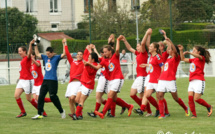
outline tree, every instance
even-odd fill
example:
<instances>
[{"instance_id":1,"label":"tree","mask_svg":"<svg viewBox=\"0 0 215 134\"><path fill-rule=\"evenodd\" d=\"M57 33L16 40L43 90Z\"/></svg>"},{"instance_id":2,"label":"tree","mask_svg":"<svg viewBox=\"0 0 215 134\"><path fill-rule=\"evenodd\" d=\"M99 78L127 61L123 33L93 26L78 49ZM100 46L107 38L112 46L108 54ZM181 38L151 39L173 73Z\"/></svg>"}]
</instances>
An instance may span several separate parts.
<instances>
[{"instance_id":1,"label":"tree","mask_svg":"<svg viewBox=\"0 0 215 134\"><path fill-rule=\"evenodd\" d=\"M109 0L98 0L96 4L95 4L91 15L92 25L92 39L96 40L101 39L107 39L110 34L113 33L117 35L124 34L122 35L128 36L135 35L136 31L135 26L135 17L131 11L127 7L125 3L122 7L116 5L108 6L108 5L113 4L115 3L107 3L111 1ZM87 16L84 16L83 20L84 22L88 22L89 18L88 14Z\"/></svg>"},{"instance_id":2,"label":"tree","mask_svg":"<svg viewBox=\"0 0 215 134\"><path fill-rule=\"evenodd\" d=\"M190 21L201 20L205 20L210 19L213 15L214 6L213 8L214 0L194 0L196 1L188 0L177 0L177 7L179 11L180 15L181 22L182 21Z\"/></svg>"},{"instance_id":3,"label":"tree","mask_svg":"<svg viewBox=\"0 0 215 134\"><path fill-rule=\"evenodd\" d=\"M21 12L16 8L8 8L8 26L9 40L9 44L14 45L12 44L19 43L20 45L24 45L24 44L29 42L33 37L32 37L35 32L36 32L36 28L38 21L36 18L28 14L23 14L25 13ZM0 10L0 52L5 53L6 51L7 46L6 45L6 21L5 10L6 9L2 8Z\"/></svg>"},{"instance_id":4,"label":"tree","mask_svg":"<svg viewBox=\"0 0 215 134\"><path fill-rule=\"evenodd\" d=\"M140 18L142 22L143 27L145 26L154 28L157 27L169 27L170 25L170 17L169 0L148 0L142 4L140 12L141 12L141 16ZM176 27L178 21L177 21L179 14L179 13L176 7L176 1L172 1L172 15L173 27Z\"/></svg>"}]
</instances>

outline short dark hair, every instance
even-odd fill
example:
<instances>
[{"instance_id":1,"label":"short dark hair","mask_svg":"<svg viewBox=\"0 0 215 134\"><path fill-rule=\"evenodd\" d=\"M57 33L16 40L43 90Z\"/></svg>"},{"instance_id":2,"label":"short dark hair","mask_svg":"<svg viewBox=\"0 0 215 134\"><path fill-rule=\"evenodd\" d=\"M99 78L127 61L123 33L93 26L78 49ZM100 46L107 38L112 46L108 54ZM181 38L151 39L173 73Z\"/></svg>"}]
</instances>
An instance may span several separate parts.
<instances>
[{"instance_id":1,"label":"short dark hair","mask_svg":"<svg viewBox=\"0 0 215 134\"><path fill-rule=\"evenodd\" d=\"M95 53L93 52L89 55L91 55L92 59L94 59L95 62L99 62L98 57L99 56Z\"/></svg>"},{"instance_id":2,"label":"short dark hair","mask_svg":"<svg viewBox=\"0 0 215 134\"><path fill-rule=\"evenodd\" d=\"M77 53L80 52L83 54L85 53L81 50L78 50Z\"/></svg>"},{"instance_id":3,"label":"short dark hair","mask_svg":"<svg viewBox=\"0 0 215 134\"><path fill-rule=\"evenodd\" d=\"M53 51L54 51L52 47L47 47L46 51L50 51L48 52L53 53Z\"/></svg>"}]
</instances>

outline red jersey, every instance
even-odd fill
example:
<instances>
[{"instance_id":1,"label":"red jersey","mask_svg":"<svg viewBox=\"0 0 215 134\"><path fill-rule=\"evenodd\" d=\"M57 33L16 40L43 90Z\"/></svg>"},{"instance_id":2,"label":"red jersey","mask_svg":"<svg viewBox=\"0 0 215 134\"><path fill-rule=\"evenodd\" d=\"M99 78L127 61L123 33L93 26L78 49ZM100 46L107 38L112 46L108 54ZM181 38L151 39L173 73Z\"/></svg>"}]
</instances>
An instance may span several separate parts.
<instances>
[{"instance_id":1,"label":"red jersey","mask_svg":"<svg viewBox=\"0 0 215 134\"><path fill-rule=\"evenodd\" d=\"M41 65L39 66L35 65L37 64L32 64L31 67L31 73L34 79L34 86L38 86L42 85L43 80L43 76L42 71L41 64L39 60L35 61L37 62Z\"/></svg>"},{"instance_id":2,"label":"red jersey","mask_svg":"<svg viewBox=\"0 0 215 134\"><path fill-rule=\"evenodd\" d=\"M32 59L27 57L28 56L25 56L20 63L19 67L20 77L19 79L25 80L29 80L33 79L33 76L31 74L31 70L30 72Z\"/></svg>"},{"instance_id":3,"label":"red jersey","mask_svg":"<svg viewBox=\"0 0 215 134\"><path fill-rule=\"evenodd\" d=\"M101 75L105 76L105 77L108 81L109 77L108 70L108 66L103 66L101 69ZM102 58L104 57L100 58L99 59L101 63L103 59L105 63L106 61L108 64L109 59L107 58Z\"/></svg>"},{"instance_id":4,"label":"red jersey","mask_svg":"<svg viewBox=\"0 0 215 134\"><path fill-rule=\"evenodd\" d=\"M88 89L92 89L93 91L95 83L95 78L97 70L89 66L84 66L84 68L81 79L81 84L88 88ZM98 64L95 62L91 64L93 64L93 65L97 66Z\"/></svg>"},{"instance_id":5,"label":"red jersey","mask_svg":"<svg viewBox=\"0 0 215 134\"><path fill-rule=\"evenodd\" d=\"M161 68L163 65L162 57L158 54L157 54L154 56L151 55L149 62L149 70L150 68L148 75L149 73L150 77L149 82L152 83L158 83L158 80L160 76L161 72Z\"/></svg>"},{"instance_id":6,"label":"red jersey","mask_svg":"<svg viewBox=\"0 0 215 134\"><path fill-rule=\"evenodd\" d=\"M121 69L120 64L120 59L119 61L120 56L118 54L118 56L114 53L112 57L107 61L104 60L99 64L106 67L107 68L108 66L108 72L109 76L108 80L120 79L124 79Z\"/></svg>"},{"instance_id":7,"label":"red jersey","mask_svg":"<svg viewBox=\"0 0 215 134\"><path fill-rule=\"evenodd\" d=\"M163 52L162 55L163 62L164 64L169 56L169 53L168 55L167 51Z\"/></svg>"},{"instance_id":8,"label":"red jersey","mask_svg":"<svg viewBox=\"0 0 215 134\"><path fill-rule=\"evenodd\" d=\"M75 79L78 79L80 81L82 73L84 69L84 64L82 60L78 61L79 60L75 61L74 60L70 54L68 48L68 46L65 46L65 50L67 57L67 58L69 62L71 67L70 68L70 82Z\"/></svg>"},{"instance_id":9,"label":"red jersey","mask_svg":"<svg viewBox=\"0 0 215 134\"><path fill-rule=\"evenodd\" d=\"M189 81L196 79L199 80L205 81L204 76L204 70L205 62L205 58L206 57L202 56L202 60L201 60L198 58L189 59L189 61L191 64L190 63L190 68L189 70L190 74Z\"/></svg>"},{"instance_id":10,"label":"red jersey","mask_svg":"<svg viewBox=\"0 0 215 134\"><path fill-rule=\"evenodd\" d=\"M89 49L85 49L84 53L83 58L85 61L88 61L88 58L90 54L88 50Z\"/></svg>"},{"instance_id":11,"label":"red jersey","mask_svg":"<svg viewBox=\"0 0 215 134\"><path fill-rule=\"evenodd\" d=\"M177 68L180 62L180 55L177 56L179 57L172 57L172 58L170 57L167 59L164 65L164 69L163 72L162 72L160 77L159 80L165 80L167 81L176 80L176 76Z\"/></svg>"},{"instance_id":12,"label":"red jersey","mask_svg":"<svg viewBox=\"0 0 215 134\"><path fill-rule=\"evenodd\" d=\"M137 64L136 70L137 74L137 78L139 76L145 76L143 77L147 76L146 68L141 68L140 65L144 63L145 64L147 64L148 55L147 51L143 52L144 53L140 52L140 53L136 51L135 52Z\"/></svg>"}]
</instances>

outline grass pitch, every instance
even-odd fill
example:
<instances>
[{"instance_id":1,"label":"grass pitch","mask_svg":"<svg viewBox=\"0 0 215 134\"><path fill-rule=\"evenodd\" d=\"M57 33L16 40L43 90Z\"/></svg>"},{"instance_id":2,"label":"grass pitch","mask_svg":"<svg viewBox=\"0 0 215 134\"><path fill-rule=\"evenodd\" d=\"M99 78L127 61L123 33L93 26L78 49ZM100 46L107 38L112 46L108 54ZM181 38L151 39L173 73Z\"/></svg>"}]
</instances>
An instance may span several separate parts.
<instances>
[{"instance_id":1,"label":"grass pitch","mask_svg":"<svg viewBox=\"0 0 215 134\"><path fill-rule=\"evenodd\" d=\"M93 134L99 133L104 134L112 133L123 134L133 133L138 134L158 134L165 134L168 132L176 134L195 134L211 134L215 133L215 113L213 113L211 117L207 117L207 112L206 108L196 103L196 109L198 118L192 120L191 117L186 117L183 109L174 101L169 93L166 94L165 97L167 101L169 110L171 116L159 121L156 117L146 117L137 115L133 113L130 117L127 117L127 111L122 115L119 114L121 109L120 107L116 107L116 118L109 118L101 119L98 117L96 118L88 117L87 112L93 111L95 107L95 91L92 93L85 103L83 111L84 120L80 120L74 121L67 115L66 119L61 119L57 109L56 109L52 103L45 103L45 109L48 115L49 116L41 120L33 120L30 118L37 114L36 110L25 98L24 93L21 97L23 101L27 114L27 116L22 118L15 118L20 112L19 108L14 98L14 92L16 85L10 85L8 86L0 86L1 97L0 102L0 134L11 134L9 133L17 134L25 133L42 134L47 134L60 133L65 134L69 133L88 134L94 133ZM214 105L215 101L214 97L215 93L214 86L215 78L206 78L206 86L204 94L202 97L204 99L210 104ZM187 78L181 78L177 80L178 94L180 98L182 98L186 105L188 105L188 95L187 90L189 82ZM117 95L129 103L134 104L134 109L139 107L130 97L130 88L134 80L126 80L121 91L122 92ZM58 95L61 101L63 107L66 111L66 114L70 113L68 99L64 97L65 95L67 84L59 84ZM154 114L155 113L155 109L151 104L151 108ZM104 95L104 98L107 98L107 95ZM103 106L99 109L102 110Z\"/></svg>"}]
</instances>

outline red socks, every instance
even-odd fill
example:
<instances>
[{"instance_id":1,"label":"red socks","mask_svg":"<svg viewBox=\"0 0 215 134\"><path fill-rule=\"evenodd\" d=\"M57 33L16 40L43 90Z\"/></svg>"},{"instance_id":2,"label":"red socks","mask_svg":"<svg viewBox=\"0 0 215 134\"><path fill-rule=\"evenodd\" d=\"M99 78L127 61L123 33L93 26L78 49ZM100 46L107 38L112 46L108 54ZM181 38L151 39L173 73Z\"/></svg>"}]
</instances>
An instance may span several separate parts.
<instances>
[{"instance_id":1,"label":"red socks","mask_svg":"<svg viewBox=\"0 0 215 134\"><path fill-rule=\"evenodd\" d=\"M165 114L169 114L167 103L165 99L165 97L163 100L165 108Z\"/></svg>"},{"instance_id":2,"label":"red socks","mask_svg":"<svg viewBox=\"0 0 215 134\"><path fill-rule=\"evenodd\" d=\"M118 98L117 97L116 104L122 107L126 107L128 110L130 107L130 105L120 98Z\"/></svg>"},{"instance_id":3,"label":"red socks","mask_svg":"<svg viewBox=\"0 0 215 134\"><path fill-rule=\"evenodd\" d=\"M159 110L161 117L165 117L164 112L165 106L164 105L164 101L163 100L159 100Z\"/></svg>"},{"instance_id":4,"label":"red socks","mask_svg":"<svg viewBox=\"0 0 215 134\"><path fill-rule=\"evenodd\" d=\"M146 107L147 106L142 104L140 108L142 110L140 111L145 111Z\"/></svg>"},{"instance_id":5,"label":"red socks","mask_svg":"<svg viewBox=\"0 0 215 134\"><path fill-rule=\"evenodd\" d=\"M201 99L196 100L196 102L203 106L205 106L207 108L211 107L210 106L206 101L200 98Z\"/></svg>"},{"instance_id":6,"label":"red socks","mask_svg":"<svg viewBox=\"0 0 215 134\"><path fill-rule=\"evenodd\" d=\"M105 100L101 103L104 105L105 105L107 101Z\"/></svg>"},{"instance_id":7,"label":"red socks","mask_svg":"<svg viewBox=\"0 0 215 134\"><path fill-rule=\"evenodd\" d=\"M101 105L100 103L96 102L95 112L96 111L98 111Z\"/></svg>"},{"instance_id":8,"label":"red socks","mask_svg":"<svg viewBox=\"0 0 215 134\"><path fill-rule=\"evenodd\" d=\"M148 101L146 107L147 113L151 114L152 113L149 102Z\"/></svg>"},{"instance_id":9,"label":"red socks","mask_svg":"<svg viewBox=\"0 0 215 134\"><path fill-rule=\"evenodd\" d=\"M193 98L193 96L189 96L189 106L191 111L194 116L198 116L196 115L195 104Z\"/></svg>"},{"instance_id":10,"label":"red socks","mask_svg":"<svg viewBox=\"0 0 215 134\"><path fill-rule=\"evenodd\" d=\"M30 103L37 109L39 109L37 107L37 103L35 99L32 99Z\"/></svg>"},{"instance_id":11,"label":"red socks","mask_svg":"<svg viewBox=\"0 0 215 134\"><path fill-rule=\"evenodd\" d=\"M17 99L16 100L16 101L22 113L25 113L25 111L23 103L21 99L21 98Z\"/></svg>"},{"instance_id":12,"label":"red socks","mask_svg":"<svg viewBox=\"0 0 215 134\"><path fill-rule=\"evenodd\" d=\"M50 98L45 98L44 101L47 102L45 103L52 102Z\"/></svg>"},{"instance_id":13,"label":"red socks","mask_svg":"<svg viewBox=\"0 0 215 134\"><path fill-rule=\"evenodd\" d=\"M103 115L107 114L105 113L110 109L112 102L113 104L113 99L112 98L108 98L108 99L103 109Z\"/></svg>"},{"instance_id":14,"label":"red socks","mask_svg":"<svg viewBox=\"0 0 215 134\"><path fill-rule=\"evenodd\" d=\"M130 96L140 107L141 105L141 99L135 95L131 96Z\"/></svg>"},{"instance_id":15,"label":"red socks","mask_svg":"<svg viewBox=\"0 0 215 134\"><path fill-rule=\"evenodd\" d=\"M79 104L76 108L76 115L77 117L81 116L83 107L80 105Z\"/></svg>"},{"instance_id":16,"label":"red socks","mask_svg":"<svg viewBox=\"0 0 215 134\"><path fill-rule=\"evenodd\" d=\"M178 104L186 111L187 110L187 106L186 106L181 98L178 99Z\"/></svg>"},{"instance_id":17,"label":"red socks","mask_svg":"<svg viewBox=\"0 0 215 134\"><path fill-rule=\"evenodd\" d=\"M159 109L158 104L156 100L151 96L146 98L148 99L148 100L158 111Z\"/></svg>"},{"instance_id":18,"label":"red socks","mask_svg":"<svg viewBox=\"0 0 215 134\"><path fill-rule=\"evenodd\" d=\"M111 105L111 115L114 116L115 116L115 114L116 102L113 102Z\"/></svg>"}]
</instances>

